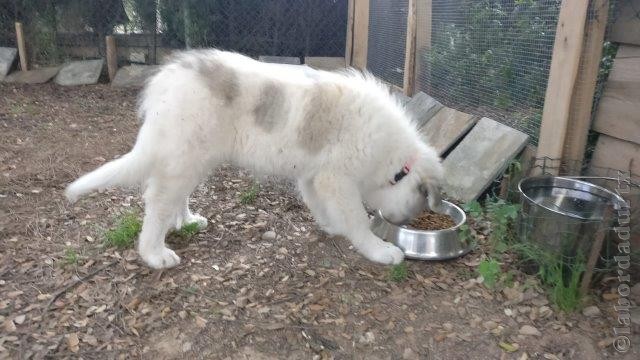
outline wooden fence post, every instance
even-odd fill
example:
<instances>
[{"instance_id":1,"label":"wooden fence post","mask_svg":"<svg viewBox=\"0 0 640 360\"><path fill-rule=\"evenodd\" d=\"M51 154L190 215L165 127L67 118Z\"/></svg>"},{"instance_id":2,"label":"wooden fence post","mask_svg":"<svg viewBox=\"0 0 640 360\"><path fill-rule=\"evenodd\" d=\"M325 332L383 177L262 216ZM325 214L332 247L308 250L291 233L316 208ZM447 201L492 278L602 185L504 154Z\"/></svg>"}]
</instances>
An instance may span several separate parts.
<instances>
[{"instance_id":1,"label":"wooden fence post","mask_svg":"<svg viewBox=\"0 0 640 360\"><path fill-rule=\"evenodd\" d=\"M105 37L106 47L106 56L108 73L110 81L114 80L118 68L117 59L117 50L115 37L113 35L109 35Z\"/></svg>"},{"instance_id":2,"label":"wooden fence post","mask_svg":"<svg viewBox=\"0 0 640 360\"><path fill-rule=\"evenodd\" d=\"M415 88L416 64L416 43L417 21L417 0L408 0L408 6L407 29L406 35L405 56L403 86L403 91L406 96L413 96Z\"/></svg>"},{"instance_id":3,"label":"wooden fence post","mask_svg":"<svg viewBox=\"0 0 640 360\"><path fill-rule=\"evenodd\" d=\"M576 163L576 167L571 166L567 167L568 172L575 169L579 170L584 158L589 130L591 126L591 119L593 99L595 93L605 34L608 18L609 0L593 0L592 5L593 16L588 17L585 28L585 40L580 63L581 72L577 78L570 109L568 130L566 135L563 159L569 160Z\"/></svg>"},{"instance_id":4,"label":"wooden fence post","mask_svg":"<svg viewBox=\"0 0 640 360\"><path fill-rule=\"evenodd\" d=\"M561 159L563 154L573 93L579 68L580 58L583 48L585 25L589 1L562 0L555 38L542 118L537 156L539 158ZM557 174L559 169L551 169L552 174Z\"/></svg>"},{"instance_id":5,"label":"wooden fence post","mask_svg":"<svg viewBox=\"0 0 640 360\"><path fill-rule=\"evenodd\" d=\"M416 10L416 26L415 61L415 72L414 77L416 82L419 78L428 79L429 70L425 65L423 57L426 53L428 53L431 47L432 21L432 0L422 0L417 3ZM430 89L426 88L425 87L424 91L431 94ZM422 27L418 27L418 25L422 25Z\"/></svg>"},{"instance_id":6,"label":"wooden fence post","mask_svg":"<svg viewBox=\"0 0 640 360\"><path fill-rule=\"evenodd\" d=\"M353 45L353 50L352 54L351 65L365 71L367 65L369 18L369 0L354 0L354 12Z\"/></svg>"},{"instance_id":7,"label":"wooden fence post","mask_svg":"<svg viewBox=\"0 0 640 360\"><path fill-rule=\"evenodd\" d=\"M27 71L29 70L28 66L28 62L26 50L25 39L24 35L23 26L21 22L16 22L15 24L16 36L16 40L18 48L19 57L21 69L23 71Z\"/></svg>"},{"instance_id":8,"label":"wooden fence post","mask_svg":"<svg viewBox=\"0 0 640 360\"><path fill-rule=\"evenodd\" d=\"M348 0L348 10L346 39L345 58L346 66L348 67L352 65L353 44L354 24L354 0Z\"/></svg>"}]
</instances>

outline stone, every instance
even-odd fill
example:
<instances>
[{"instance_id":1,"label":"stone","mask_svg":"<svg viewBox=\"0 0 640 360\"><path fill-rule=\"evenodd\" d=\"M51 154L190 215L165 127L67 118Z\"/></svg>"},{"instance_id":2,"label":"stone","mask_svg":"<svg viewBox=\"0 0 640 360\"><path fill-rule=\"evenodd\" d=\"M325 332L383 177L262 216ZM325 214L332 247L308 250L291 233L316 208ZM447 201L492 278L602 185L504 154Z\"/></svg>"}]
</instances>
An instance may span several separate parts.
<instances>
[{"instance_id":1,"label":"stone","mask_svg":"<svg viewBox=\"0 0 640 360\"><path fill-rule=\"evenodd\" d=\"M276 233L273 231L269 230L269 231L264 232L261 237L263 241L272 241L276 239Z\"/></svg>"},{"instance_id":2,"label":"stone","mask_svg":"<svg viewBox=\"0 0 640 360\"><path fill-rule=\"evenodd\" d=\"M346 61L344 57L305 57L304 63L314 69L330 71L342 69L346 68Z\"/></svg>"},{"instance_id":3,"label":"stone","mask_svg":"<svg viewBox=\"0 0 640 360\"><path fill-rule=\"evenodd\" d=\"M442 155L464 135L467 133L477 120L473 115L467 114L448 107L443 107L430 119L424 124L420 130L422 136L428 144L435 148L439 155Z\"/></svg>"},{"instance_id":4,"label":"stone","mask_svg":"<svg viewBox=\"0 0 640 360\"><path fill-rule=\"evenodd\" d=\"M13 48L4 47L0 47L0 80L3 80L10 70L16 60L17 56L17 49Z\"/></svg>"},{"instance_id":5,"label":"stone","mask_svg":"<svg viewBox=\"0 0 640 360\"><path fill-rule=\"evenodd\" d=\"M484 328L488 330L492 330L496 328L497 328L498 324L495 322L490 320L488 321L487 321L482 324Z\"/></svg>"},{"instance_id":6,"label":"stone","mask_svg":"<svg viewBox=\"0 0 640 360\"><path fill-rule=\"evenodd\" d=\"M137 65L131 65L129 66L125 66L119 69L118 70L112 82L111 87L142 87L147 79L155 74L159 70L159 66Z\"/></svg>"},{"instance_id":7,"label":"stone","mask_svg":"<svg viewBox=\"0 0 640 360\"><path fill-rule=\"evenodd\" d=\"M269 63L286 64L295 65L299 65L301 64L300 59L299 57L292 57L272 56L260 56L258 61Z\"/></svg>"},{"instance_id":8,"label":"stone","mask_svg":"<svg viewBox=\"0 0 640 360\"><path fill-rule=\"evenodd\" d=\"M596 306L588 306L583 309L582 312L583 315L589 317L596 317L600 315L601 313L600 309Z\"/></svg>"},{"instance_id":9,"label":"stone","mask_svg":"<svg viewBox=\"0 0 640 360\"><path fill-rule=\"evenodd\" d=\"M129 55L129 61L132 63L138 63L145 64L147 61L147 55L145 52L137 51L131 51Z\"/></svg>"},{"instance_id":10,"label":"stone","mask_svg":"<svg viewBox=\"0 0 640 360\"><path fill-rule=\"evenodd\" d=\"M524 325L519 329L519 333L520 335L531 336L541 336L541 334L539 330L533 326L529 325Z\"/></svg>"},{"instance_id":11,"label":"stone","mask_svg":"<svg viewBox=\"0 0 640 360\"><path fill-rule=\"evenodd\" d=\"M17 71L12 73L5 77L3 81L9 83L37 84L45 83L49 81L54 77L55 77L61 68L62 67L56 66L58 67L47 67L35 69L27 71Z\"/></svg>"},{"instance_id":12,"label":"stone","mask_svg":"<svg viewBox=\"0 0 640 360\"><path fill-rule=\"evenodd\" d=\"M507 168L510 163L526 145L529 139L528 135L488 118L482 118L446 158L443 162L446 180L443 185L444 192L450 197L458 201L467 202L477 199L498 176Z\"/></svg>"},{"instance_id":13,"label":"stone","mask_svg":"<svg viewBox=\"0 0 640 360\"><path fill-rule=\"evenodd\" d=\"M437 113L437 112L444 106L437 101L423 92L417 92L405 106L407 113L411 116L417 127L419 129Z\"/></svg>"},{"instance_id":14,"label":"stone","mask_svg":"<svg viewBox=\"0 0 640 360\"><path fill-rule=\"evenodd\" d=\"M97 60L91 60L73 61L64 65L55 78L55 82L60 85L68 86L96 84L98 81L104 65L104 59L99 59Z\"/></svg>"}]
</instances>

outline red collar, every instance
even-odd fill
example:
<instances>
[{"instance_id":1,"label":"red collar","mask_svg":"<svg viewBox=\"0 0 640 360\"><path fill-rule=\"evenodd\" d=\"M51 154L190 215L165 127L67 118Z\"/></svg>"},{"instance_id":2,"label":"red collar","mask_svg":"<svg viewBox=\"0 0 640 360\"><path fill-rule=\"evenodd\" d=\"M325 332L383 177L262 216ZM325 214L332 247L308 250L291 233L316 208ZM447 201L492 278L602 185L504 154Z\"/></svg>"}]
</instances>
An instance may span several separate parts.
<instances>
[{"instance_id":1,"label":"red collar","mask_svg":"<svg viewBox=\"0 0 640 360\"><path fill-rule=\"evenodd\" d=\"M404 164L402 170L395 174L393 179L389 181L391 185L394 185L406 176L411 170L416 160L416 156L413 156Z\"/></svg>"}]
</instances>

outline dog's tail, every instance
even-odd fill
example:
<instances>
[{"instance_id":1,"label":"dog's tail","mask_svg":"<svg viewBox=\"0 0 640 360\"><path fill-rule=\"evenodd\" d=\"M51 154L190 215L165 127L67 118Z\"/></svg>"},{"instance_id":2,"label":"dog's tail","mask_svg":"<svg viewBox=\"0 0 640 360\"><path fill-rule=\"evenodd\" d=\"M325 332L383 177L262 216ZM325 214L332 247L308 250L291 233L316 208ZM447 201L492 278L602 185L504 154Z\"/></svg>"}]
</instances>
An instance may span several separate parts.
<instances>
[{"instance_id":1,"label":"dog's tail","mask_svg":"<svg viewBox=\"0 0 640 360\"><path fill-rule=\"evenodd\" d=\"M119 158L107 163L95 170L77 179L66 188L65 195L70 202L75 202L82 196L95 190L102 190L107 188L119 186L122 187L133 186L142 184L146 173L146 163L139 153L134 150L126 154Z\"/></svg>"}]
</instances>

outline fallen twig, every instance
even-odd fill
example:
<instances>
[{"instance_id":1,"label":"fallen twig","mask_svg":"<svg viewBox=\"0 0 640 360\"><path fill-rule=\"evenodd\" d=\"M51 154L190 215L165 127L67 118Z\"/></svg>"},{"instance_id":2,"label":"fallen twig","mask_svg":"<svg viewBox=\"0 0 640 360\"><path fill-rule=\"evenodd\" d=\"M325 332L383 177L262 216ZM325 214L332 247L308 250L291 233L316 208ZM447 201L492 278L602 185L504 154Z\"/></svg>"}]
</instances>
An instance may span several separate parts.
<instances>
[{"instance_id":1,"label":"fallen twig","mask_svg":"<svg viewBox=\"0 0 640 360\"><path fill-rule=\"evenodd\" d=\"M104 270L113 266L119 262L117 261L113 261L109 263L102 266L90 273L84 276L69 284L55 293L48 303L44 311L46 313L54 302L63 294L79 285L81 283L96 275Z\"/></svg>"}]
</instances>

